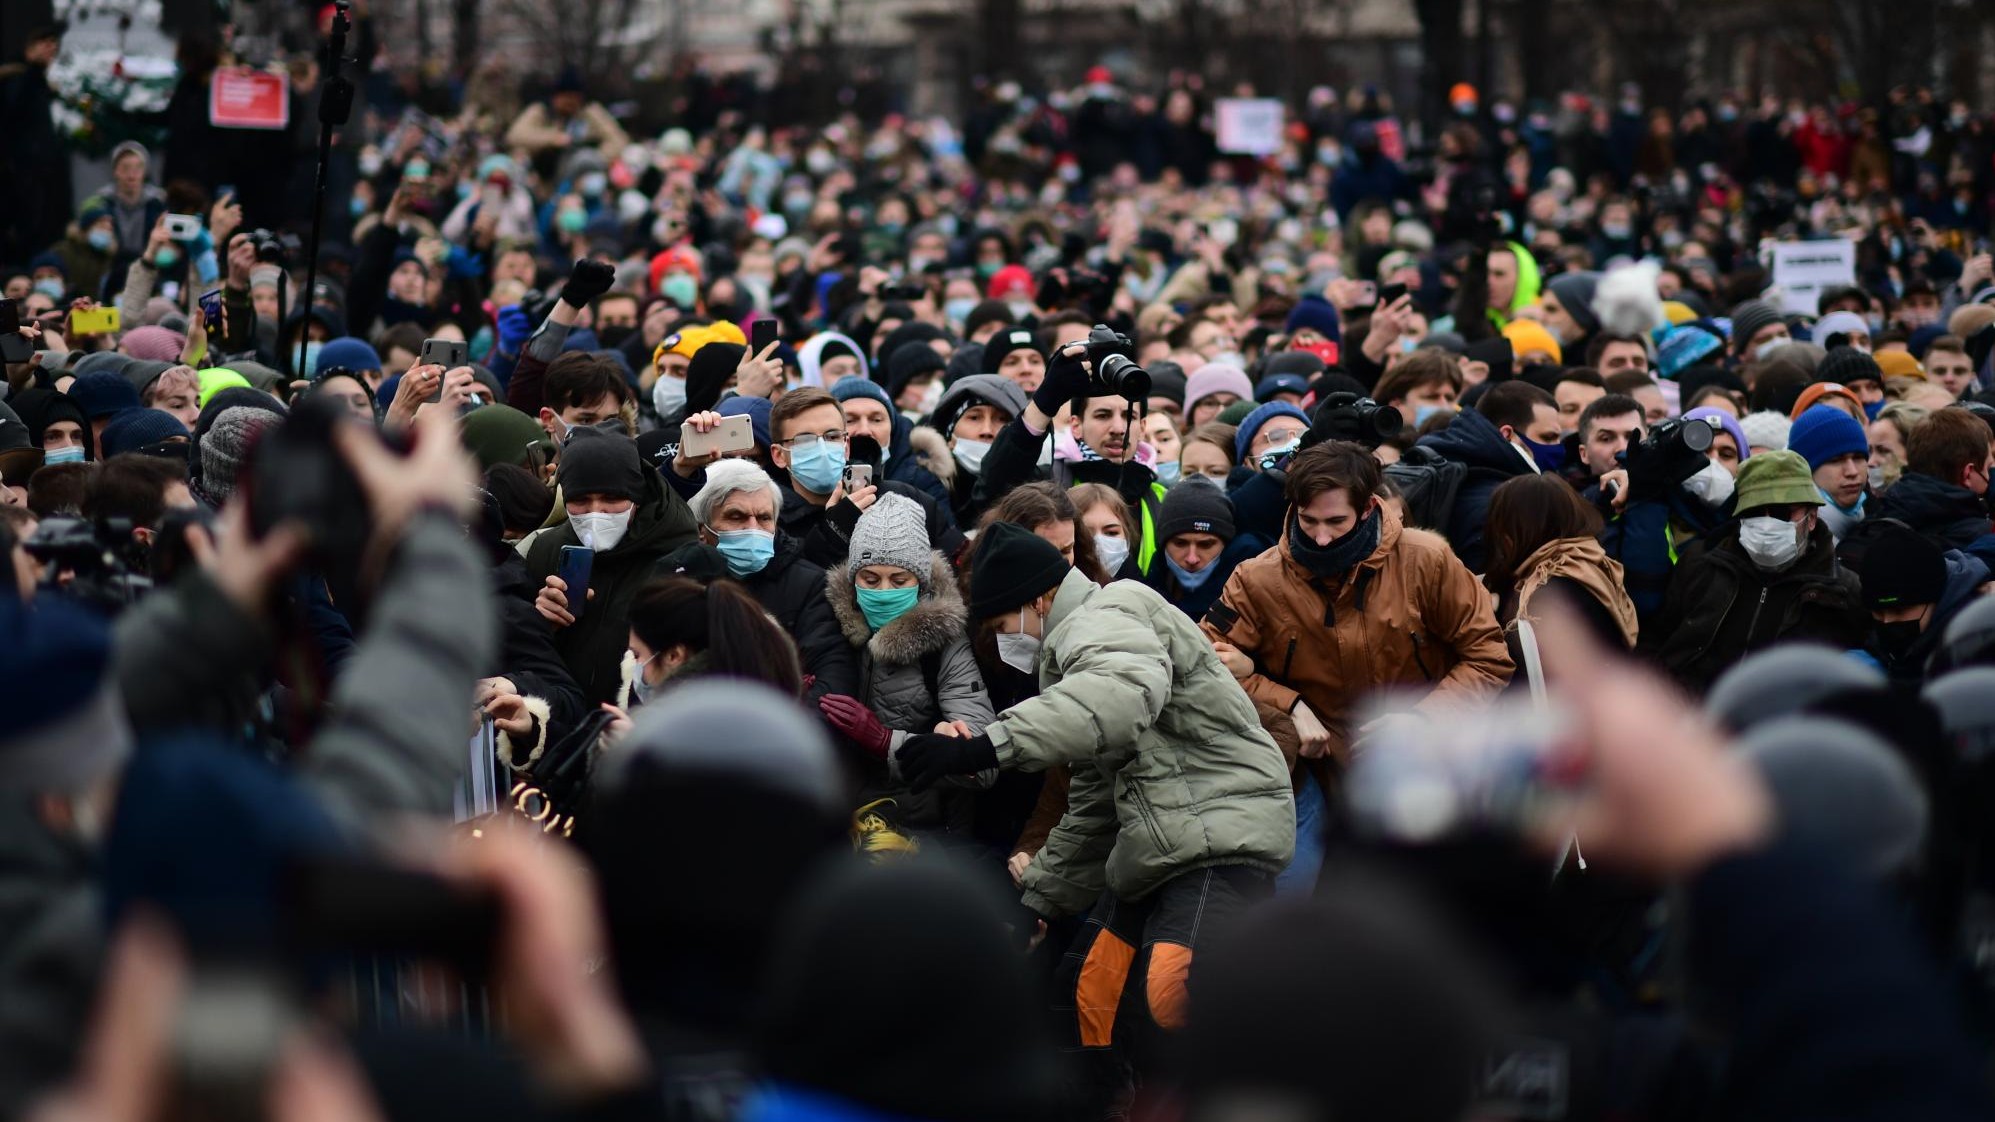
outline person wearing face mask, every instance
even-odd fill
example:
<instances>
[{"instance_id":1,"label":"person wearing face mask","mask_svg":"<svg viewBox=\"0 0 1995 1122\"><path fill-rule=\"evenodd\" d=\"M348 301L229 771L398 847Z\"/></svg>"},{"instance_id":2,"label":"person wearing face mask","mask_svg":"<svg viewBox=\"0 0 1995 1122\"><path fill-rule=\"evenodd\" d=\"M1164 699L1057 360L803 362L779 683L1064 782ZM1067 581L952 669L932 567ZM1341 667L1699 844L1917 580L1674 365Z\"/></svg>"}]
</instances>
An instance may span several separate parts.
<instances>
[{"instance_id":1,"label":"person wearing face mask","mask_svg":"<svg viewBox=\"0 0 1995 1122\"><path fill-rule=\"evenodd\" d=\"M1866 518L1869 445L1863 425L1841 409L1831 405L1814 405L1794 419L1787 447L1805 458L1826 504L1820 515L1839 542Z\"/></svg>"},{"instance_id":2,"label":"person wearing face mask","mask_svg":"<svg viewBox=\"0 0 1995 1122\"><path fill-rule=\"evenodd\" d=\"M626 636L628 648L620 667L623 681L614 704L603 705L616 719L605 736L619 740L630 732L633 710L654 704L671 691L701 678L746 679L765 683L789 698L800 696L803 678L796 651L789 637L774 624L753 598L729 580L705 583L682 576L656 576L644 583L630 602Z\"/></svg>"},{"instance_id":3,"label":"person wearing face mask","mask_svg":"<svg viewBox=\"0 0 1995 1122\"><path fill-rule=\"evenodd\" d=\"M932 500L931 507L942 511L950 526L955 525L951 500L957 463L935 430L917 426L892 408L890 390L865 377L851 377L841 380L832 387L832 395L839 403L849 437L868 436L880 445L883 455L881 473L884 479L919 491Z\"/></svg>"},{"instance_id":4,"label":"person wearing face mask","mask_svg":"<svg viewBox=\"0 0 1995 1122\"><path fill-rule=\"evenodd\" d=\"M1754 361L1764 361L1774 349L1791 341L1791 334L1778 309L1766 300L1753 299L1742 302L1733 308L1731 314L1732 326L1731 347L1736 363L1741 366Z\"/></svg>"},{"instance_id":5,"label":"person wearing face mask","mask_svg":"<svg viewBox=\"0 0 1995 1122\"><path fill-rule=\"evenodd\" d=\"M804 559L801 544L777 526L782 504L781 490L764 470L743 459L722 459L705 468L705 483L689 502L701 545L718 553L725 575L740 583L796 644L804 674L813 680L805 695L811 701L830 693L854 694L859 682L857 662L825 597L825 569ZM693 570L682 563L689 547L683 547L659 562L659 573Z\"/></svg>"},{"instance_id":6,"label":"person wearing face mask","mask_svg":"<svg viewBox=\"0 0 1995 1122\"><path fill-rule=\"evenodd\" d=\"M115 222L108 204L100 200L93 200L82 207L75 221L63 239L50 249L71 293L97 298L104 294L106 280L118 249Z\"/></svg>"},{"instance_id":7,"label":"person wearing face mask","mask_svg":"<svg viewBox=\"0 0 1995 1122\"><path fill-rule=\"evenodd\" d=\"M1183 1024L1187 977L1200 947L1225 920L1271 892L1274 875L1288 865L1295 846L1294 805L1284 755L1260 725L1253 706L1194 623L1150 588L1132 580L1099 586L1071 567L1050 543L1016 525L996 522L978 541L970 616L994 635L1005 663L1039 675L1040 694L1008 708L978 736L911 735L898 747L897 773L917 789L994 768L1036 771L1064 763L1072 769L1067 810L1020 876L1023 905L1044 918L1090 917L1066 959L1061 990L1075 995L1080 1012L1067 1034L1091 1065L1130 1060Z\"/></svg>"},{"instance_id":8,"label":"person wearing face mask","mask_svg":"<svg viewBox=\"0 0 1995 1122\"><path fill-rule=\"evenodd\" d=\"M781 482L788 481L779 520L784 531L803 543L804 557L827 568L837 565L846 554L850 534L860 515L883 493L895 493L918 501L927 513L930 540L952 557L965 540L944 505L922 490L894 480L878 478L847 493L844 483L850 433L840 401L824 390L808 386L785 393L770 412L772 474Z\"/></svg>"},{"instance_id":9,"label":"person wearing face mask","mask_svg":"<svg viewBox=\"0 0 1995 1122\"><path fill-rule=\"evenodd\" d=\"M1235 487L1246 480L1247 474L1264 471L1264 462L1271 463L1282 455L1295 450L1310 426L1310 416L1298 406L1282 401L1271 401L1256 408L1241 421L1235 433L1235 455L1239 465L1231 482Z\"/></svg>"},{"instance_id":10,"label":"person wearing face mask","mask_svg":"<svg viewBox=\"0 0 1995 1122\"><path fill-rule=\"evenodd\" d=\"M1498 382L1482 395L1475 409L1458 414L1448 428L1420 439L1415 447L1430 450L1444 460L1463 465L1467 472L1455 493L1453 506L1446 516L1445 529L1450 544L1470 571L1481 571L1485 565L1484 532L1490 495L1506 480L1543 471L1556 474L1563 465L1565 452L1557 403L1549 393L1525 381Z\"/></svg>"},{"instance_id":11,"label":"person wearing face mask","mask_svg":"<svg viewBox=\"0 0 1995 1122\"><path fill-rule=\"evenodd\" d=\"M1990 568L1979 559L1955 550L1946 550L1909 527L1889 523L1867 541L1856 566L1861 584L1861 606L1870 614L1870 638L1862 647L1894 683L1916 685L1925 679L1928 660L1939 645L1949 623L1963 609L1989 590Z\"/></svg>"},{"instance_id":12,"label":"person wearing face mask","mask_svg":"<svg viewBox=\"0 0 1995 1122\"><path fill-rule=\"evenodd\" d=\"M555 644L590 707L613 699L620 685L619 669L626 644L629 604L659 559L693 538L696 524L684 501L642 460L632 439L597 427L578 427L571 429L561 450L556 480L565 507L566 521L536 538L526 553L527 569L538 586L536 607L555 629ZM588 589L568 589L559 575L563 547L582 546L595 550Z\"/></svg>"},{"instance_id":13,"label":"person wearing face mask","mask_svg":"<svg viewBox=\"0 0 1995 1122\"><path fill-rule=\"evenodd\" d=\"M947 360L926 342L905 342L890 353L885 365L887 373L886 388L898 412L911 423L918 424L933 413L945 390L942 379L947 367Z\"/></svg>"},{"instance_id":14,"label":"person wearing face mask","mask_svg":"<svg viewBox=\"0 0 1995 1122\"><path fill-rule=\"evenodd\" d=\"M1660 610L1642 621L1639 646L1685 686L1701 694L1726 669L1752 652L1777 643L1812 641L1846 649L1860 645L1866 630L1855 574L1837 561L1832 534L1819 515L1825 501L1814 483L1805 458L1793 451L1769 451L1755 454L1741 466L1733 499L1736 516L1712 539L1708 548L1685 559L1675 570Z\"/></svg>"},{"instance_id":15,"label":"person wearing face mask","mask_svg":"<svg viewBox=\"0 0 1995 1122\"><path fill-rule=\"evenodd\" d=\"M1944 549L1959 549L1995 567L1995 532L1991 532L1989 502L1991 472L1995 470L1994 435L1985 421L1966 409L1949 407L1935 411L1914 426L1905 449L1904 471L1890 488L1875 497L1870 517L1897 521L1928 537Z\"/></svg>"},{"instance_id":16,"label":"person wearing face mask","mask_svg":"<svg viewBox=\"0 0 1995 1122\"><path fill-rule=\"evenodd\" d=\"M1198 621L1218 598L1231 574L1240 564L1264 551L1266 541L1238 531L1232 502L1215 488L1192 482L1172 488L1162 505L1158 532L1163 544L1164 566L1154 566L1146 581L1191 620Z\"/></svg>"},{"instance_id":17,"label":"person wearing face mask","mask_svg":"<svg viewBox=\"0 0 1995 1122\"><path fill-rule=\"evenodd\" d=\"M977 497L978 484L985 456L1004 427L1025 411L1026 396L1011 379L996 375L977 374L964 377L948 387L930 415L928 427L942 437L957 467L950 481L950 502L958 526L975 526L985 506Z\"/></svg>"},{"instance_id":18,"label":"person wearing face mask","mask_svg":"<svg viewBox=\"0 0 1995 1122\"><path fill-rule=\"evenodd\" d=\"M926 784L914 790L896 760L907 741L921 733L958 737L980 735L993 718L990 699L970 644L965 606L948 559L930 548L925 513L917 502L887 493L861 515L852 533L847 562L828 573L824 594L857 660L862 692L822 696L816 704L830 724L861 751L859 805L894 799L892 821L905 832L968 835L972 825L973 799L962 783L931 791ZM994 762L970 785L987 788L997 775Z\"/></svg>"},{"instance_id":19,"label":"person wearing face mask","mask_svg":"<svg viewBox=\"0 0 1995 1122\"><path fill-rule=\"evenodd\" d=\"M1439 536L1409 528L1376 497L1384 478L1376 459L1361 444L1328 440L1298 453L1287 468L1285 489L1290 509L1279 546L1239 566L1201 623L1208 637L1229 647L1228 664L1253 699L1293 716L1304 756L1345 761L1356 731L1345 722L1360 698L1374 689L1400 685L1424 690L1435 704L1492 696L1513 673L1489 593ZM1335 769L1316 769L1325 791L1336 791Z\"/></svg>"}]
</instances>

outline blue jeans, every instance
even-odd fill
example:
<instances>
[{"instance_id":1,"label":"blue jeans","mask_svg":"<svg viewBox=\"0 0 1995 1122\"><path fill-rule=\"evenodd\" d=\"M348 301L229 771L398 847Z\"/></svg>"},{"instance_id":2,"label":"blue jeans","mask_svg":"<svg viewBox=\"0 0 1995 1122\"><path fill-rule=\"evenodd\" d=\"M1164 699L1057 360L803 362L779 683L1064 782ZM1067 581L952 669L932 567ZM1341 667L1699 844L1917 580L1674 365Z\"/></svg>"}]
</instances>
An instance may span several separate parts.
<instances>
[{"instance_id":1,"label":"blue jeans","mask_svg":"<svg viewBox=\"0 0 1995 1122\"><path fill-rule=\"evenodd\" d=\"M1312 892L1326 854L1324 831L1328 810L1325 795L1311 773L1304 769L1300 786L1295 795L1296 819L1296 842L1291 864L1276 877L1276 891L1278 895L1306 896Z\"/></svg>"}]
</instances>

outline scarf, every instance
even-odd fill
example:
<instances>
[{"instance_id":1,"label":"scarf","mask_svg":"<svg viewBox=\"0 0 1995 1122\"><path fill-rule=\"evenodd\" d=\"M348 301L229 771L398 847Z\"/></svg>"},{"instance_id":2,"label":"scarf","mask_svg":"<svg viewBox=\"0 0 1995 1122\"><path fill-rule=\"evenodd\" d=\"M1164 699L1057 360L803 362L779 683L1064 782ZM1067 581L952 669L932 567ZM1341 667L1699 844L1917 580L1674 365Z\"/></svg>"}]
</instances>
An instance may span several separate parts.
<instances>
[{"instance_id":1,"label":"scarf","mask_svg":"<svg viewBox=\"0 0 1995 1122\"><path fill-rule=\"evenodd\" d=\"M1319 546L1299 532L1299 523L1291 518L1289 529L1289 544L1292 557L1309 572L1325 580L1340 580L1376 550L1380 540L1382 525L1381 507L1375 507L1349 532L1325 546Z\"/></svg>"}]
</instances>

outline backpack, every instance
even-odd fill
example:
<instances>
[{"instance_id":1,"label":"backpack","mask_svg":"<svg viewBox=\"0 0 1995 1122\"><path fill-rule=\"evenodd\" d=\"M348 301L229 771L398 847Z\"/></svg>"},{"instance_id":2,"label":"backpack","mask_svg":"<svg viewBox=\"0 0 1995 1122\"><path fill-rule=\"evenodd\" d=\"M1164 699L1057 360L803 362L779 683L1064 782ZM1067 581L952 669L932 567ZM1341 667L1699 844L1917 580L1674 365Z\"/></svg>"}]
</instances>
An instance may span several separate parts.
<instances>
[{"instance_id":1,"label":"backpack","mask_svg":"<svg viewBox=\"0 0 1995 1122\"><path fill-rule=\"evenodd\" d=\"M1384 467L1383 474L1399 491L1404 503L1407 523L1448 536L1457 495L1470 470L1464 464L1446 459L1432 449L1416 445L1404 451L1399 462Z\"/></svg>"}]
</instances>

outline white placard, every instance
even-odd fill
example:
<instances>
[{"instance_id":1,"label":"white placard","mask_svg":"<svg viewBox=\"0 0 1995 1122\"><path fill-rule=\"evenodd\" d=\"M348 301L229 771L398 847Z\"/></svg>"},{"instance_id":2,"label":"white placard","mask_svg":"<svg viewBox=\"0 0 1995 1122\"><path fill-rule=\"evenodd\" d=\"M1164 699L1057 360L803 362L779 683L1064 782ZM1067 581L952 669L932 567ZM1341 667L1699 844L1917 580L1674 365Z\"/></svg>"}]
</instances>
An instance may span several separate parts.
<instances>
[{"instance_id":1,"label":"white placard","mask_svg":"<svg viewBox=\"0 0 1995 1122\"><path fill-rule=\"evenodd\" d=\"M1846 239L1778 243L1772 246L1772 271L1774 283L1780 291L1783 310L1790 314L1817 315L1819 295L1826 289L1855 284L1856 244Z\"/></svg>"},{"instance_id":2,"label":"white placard","mask_svg":"<svg viewBox=\"0 0 1995 1122\"><path fill-rule=\"evenodd\" d=\"M1221 152L1239 155L1268 156L1282 149L1285 114L1284 104L1276 99L1225 98L1215 101L1215 121L1218 147Z\"/></svg>"}]
</instances>

